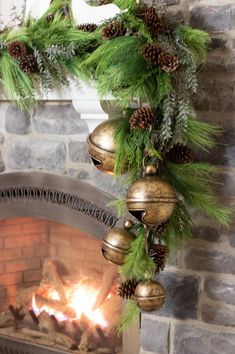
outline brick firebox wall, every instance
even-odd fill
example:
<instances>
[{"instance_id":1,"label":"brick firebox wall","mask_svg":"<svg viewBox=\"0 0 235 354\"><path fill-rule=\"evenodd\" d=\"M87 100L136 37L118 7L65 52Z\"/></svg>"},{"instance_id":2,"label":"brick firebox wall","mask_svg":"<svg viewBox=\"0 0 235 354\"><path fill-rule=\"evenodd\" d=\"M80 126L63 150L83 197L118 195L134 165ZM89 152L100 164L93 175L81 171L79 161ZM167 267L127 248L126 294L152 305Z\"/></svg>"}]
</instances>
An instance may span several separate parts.
<instances>
[{"instance_id":1,"label":"brick firebox wall","mask_svg":"<svg viewBox=\"0 0 235 354\"><path fill-rule=\"evenodd\" d=\"M8 304L15 304L16 294L17 290L23 286L29 287L40 282L43 262L48 257L54 258L66 273L76 270L76 273L85 271L89 268L94 268L98 271L102 272L105 268L105 262L102 257L100 250L100 241L93 238L76 229L60 224L43 220L27 218L13 218L15 219L4 220L0 221L0 311L5 310Z\"/></svg>"}]
</instances>

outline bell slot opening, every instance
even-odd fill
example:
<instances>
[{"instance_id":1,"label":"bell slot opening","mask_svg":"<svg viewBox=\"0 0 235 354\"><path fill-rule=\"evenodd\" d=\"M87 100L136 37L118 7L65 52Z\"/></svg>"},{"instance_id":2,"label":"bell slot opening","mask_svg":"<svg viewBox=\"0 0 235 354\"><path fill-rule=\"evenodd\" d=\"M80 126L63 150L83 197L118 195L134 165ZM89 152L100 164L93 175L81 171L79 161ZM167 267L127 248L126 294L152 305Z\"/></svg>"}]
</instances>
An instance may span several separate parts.
<instances>
[{"instance_id":1,"label":"bell slot opening","mask_svg":"<svg viewBox=\"0 0 235 354\"><path fill-rule=\"evenodd\" d=\"M93 157L91 157L93 163L97 168L102 166L102 165L101 161L98 160Z\"/></svg>"},{"instance_id":2,"label":"bell slot opening","mask_svg":"<svg viewBox=\"0 0 235 354\"><path fill-rule=\"evenodd\" d=\"M143 219L145 215L145 210L129 210L129 213L135 218L140 221L143 221Z\"/></svg>"}]
</instances>

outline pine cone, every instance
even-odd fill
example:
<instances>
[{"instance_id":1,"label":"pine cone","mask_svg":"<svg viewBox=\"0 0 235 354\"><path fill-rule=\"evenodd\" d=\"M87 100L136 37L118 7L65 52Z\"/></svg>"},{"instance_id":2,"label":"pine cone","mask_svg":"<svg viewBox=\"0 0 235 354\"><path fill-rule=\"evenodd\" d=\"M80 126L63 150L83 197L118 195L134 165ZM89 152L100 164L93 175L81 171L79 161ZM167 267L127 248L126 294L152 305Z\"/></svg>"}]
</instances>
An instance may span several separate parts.
<instances>
[{"instance_id":1,"label":"pine cone","mask_svg":"<svg viewBox=\"0 0 235 354\"><path fill-rule=\"evenodd\" d=\"M165 223L160 224L152 227L154 234L154 236L160 237L164 235L166 231L167 225L166 221Z\"/></svg>"},{"instance_id":2,"label":"pine cone","mask_svg":"<svg viewBox=\"0 0 235 354\"><path fill-rule=\"evenodd\" d=\"M162 53L159 58L159 62L161 66L161 69L166 72L172 72L176 71L179 65L179 62L177 57L173 55L167 55Z\"/></svg>"},{"instance_id":3,"label":"pine cone","mask_svg":"<svg viewBox=\"0 0 235 354\"><path fill-rule=\"evenodd\" d=\"M126 30L122 22L118 21L114 21L110 23L107 26L102 29L102 36L107 39L112 39L120 36L124 36L126 34Z\"/></svg>"},{"instance_id":4,"label":"pine cone","mask_svg":"<svg viewBox=\"0 0 235 354\"><path fill-rule=\"evenodd\" d=\"M15 41L7 44L7 50L10 56L14 58L19 60L27 54L27 49L26 44L20 41Z\"/></svg>"},{"instance_id":5,"label":"pine cone","mask_svg":"<svg viewBox=\"0 0 235 354\"><path fill-rule=\"evenodd\" d=\"M129 279L121 283L121 284L118 289L118 295L124 299L131 299L134 294L136 288L138 284L138 282L137 281L133 279Z\"/></svg>"},{"instance_id":6,"label":"pine cone","mask_svg":"<svg viewBox=\"0 0 235 354\"><path fill-rule=\"evenodd\" d=\"M100 6L112 3L112 0L100 0L99 2L99 6Z\"/></svg>"},{"instance_id":7,"label":"pine cone","mask_svg":"<svg viewBox=\"0 0 235 354\"><path fill-rule=\"evenodd\" d=\"M191 163L193 160L193 151L186 146L181 144L175 144L169 151L166 156L169 161L175 163Z\"/></svg>"},{"instance_id":8,"label":"pine cone","mask_svg":"<svg viewBox=\"0 0 235 354\"><path fill-rule=\"evenodd\" d=\"M159 161L157 166L157 170L156 175L159 176L163 176L165 172L166 166L165 162L163 161Z\"/></svg>"},{"instance_id":9,"label":"pine cone","mask_svg":"<svg viewBox=\"0 0 235 354\"><path fill-rule=\"evenodd\" d=\"M88 24L83 24L78 26L77 29L85 32L93 32L97 29L97 25L93 23L86 23Z\"/></svg>"},{"instance_id":10,"label":"pine cone","mask_svg":"<svg viewBox=\"0 0 235 354\"><path fill-rule=\"evenodd\" d=\"M154 120L154 115L152 111L147 107L143 107L136 110L131 117L129 121L130 127L132 129L140 128L143 129L147 129L153 124Z\"/></svg>"},{"instance_id":11,"label":"pine cone","mask_svg":"<svg viewBox=\"0 0 235 354\"><path fill-rule=\"evenodd\" d=\"M142 52L143 56L147 62L151 63L153 65L157 65L160 63L160 59L162 55L162 49L158 44L154 43L155 44L146 44L143 48Z\"/></svg>"},{"instance_id":12,"label":"pine cone","mask_svg":"<svg viewBox=\"0 0 235 354\"><path fill-rule=\"evenodd\" d=\"M46 18L48 22L52 22L53 21L55 16L53 15L55 14L51 13L49 15L48 14Z\"/></svg>"},{"instance_id":13,"label":"pine cone","mask_svg":"<svg viewBox=\"0 0 235 354\"><path fill-rule=\"evenodd\" d=\"M155 8L152 6L147 8L146 8L143 15L142 14L142 18L146 25L149 31L154 38L159 32L161 32L164 28L164 22L158 15Z\"/></svg>"},{"instance_id":14,"label":"pine cone","mask_svg":"<svg viewBox=\"0 0 235 354\"><path fill-rule=\"evenodd\" d=\"M22 58L19 65L21 70L26 73L29 74L34 73L38 71L38 67L36 59L34 55L33 54L29 54Z\"/></svg>"},{"instance_id":15,"label":"pine cone","mask_svg":"<svg viewBox=\"0 0 235 354\"><path fill-rule=\"evenodd\" d=\"M158 244L159 245L152 245L149 250L149 257L153 259L157 266L157 272L163 271L165 268L169 253L169 250L167 246Z\"/></svg>"}]
</instances>

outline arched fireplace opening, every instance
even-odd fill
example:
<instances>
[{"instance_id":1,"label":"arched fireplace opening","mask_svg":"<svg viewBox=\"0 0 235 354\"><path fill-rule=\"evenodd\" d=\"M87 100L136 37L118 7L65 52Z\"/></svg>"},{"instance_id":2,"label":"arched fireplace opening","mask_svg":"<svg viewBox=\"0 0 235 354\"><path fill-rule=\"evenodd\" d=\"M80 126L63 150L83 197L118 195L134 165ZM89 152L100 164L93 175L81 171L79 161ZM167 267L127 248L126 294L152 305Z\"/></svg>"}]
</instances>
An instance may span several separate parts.
<instances>
[{"instance_id":1,"label":"arched fireplace opening","mask_svg":"<svg viewBox=\"0 0 235 354\"><path fill-rule=\"evenodd\" d=\"M133 354L122 345L122 340L112 333L121 313L121 300L115 293L114 282L117 269L102 258L100 243L108 229L123 223L117 217L114 210L108 205L114 198L92 186L65 176L60 176L44 173L32 172L34 173L13 173L0 176L0 322L0 352L5 354L9 352L14 353L37 354L77 352Z\"/></svg>"}]
</instances>

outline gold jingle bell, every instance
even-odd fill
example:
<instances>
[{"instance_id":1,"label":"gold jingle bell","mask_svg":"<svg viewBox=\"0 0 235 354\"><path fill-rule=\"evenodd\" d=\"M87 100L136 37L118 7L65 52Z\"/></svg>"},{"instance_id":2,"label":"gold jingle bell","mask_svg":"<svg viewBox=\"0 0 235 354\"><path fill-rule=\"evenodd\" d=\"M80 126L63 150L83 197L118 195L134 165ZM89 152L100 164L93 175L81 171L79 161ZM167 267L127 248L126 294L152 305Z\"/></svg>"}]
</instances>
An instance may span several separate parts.
<instances>
[{"instance_id":1,"label":"gold jingle bell","mask_svg":"<svg viewBox=\"0 0 235 354\"><path fill-rule=\"evenodd\" d=\"M91 134L89 134L87 139L88 151L93 162L97 169L101 170L101 171L109 174L113 174L115 163L115 150L116 148L114 139L114 135L117 119L109 119L98 126L95 129Z\"/></svg>"},{"instance_id":2,"label":"gold jingle bell","mask_svg":"<svg viewBox=\"0 0 235 354\"><path fill-rule=\"evenodd\" d=\"M131 244L135 237L129 230L120 228L113 228L107 235L103 240L102 243L102 253L106 260L110 262L118 265L122 265L124 262L125 258L129 251L131 246Z\"/></svg>"},{"instance_id":3,"label":"gold jingle bell","mask_svg":"<svg viewBox=\"0 0 235 354\"><path fill-rule=\"evenodd\" d=\"M144 311L149 311L158 310L162 307L165 302L165 291L163 287L159 282L150 280L152 281L150 281L142 282L138 284L135 290L135 294L134 297L136 301L139 308Z\"/></svg>"},{"instance_id":4,"label":"gold jingle bell","mask_svg":"<svg viewBox=\"0 0 235 354\"><path fill-rule=\"evenodd\" d=\"M143 223L149 225L154 225L163 223L167 221L173 213L177 199L174 190L169 183L158 177L154 176L156 170L154 166L147 166L145 172L145 176L136 181L128 188L126 199L126 203L129 213L137 219Z\"/></svg>"}]
</instances>

